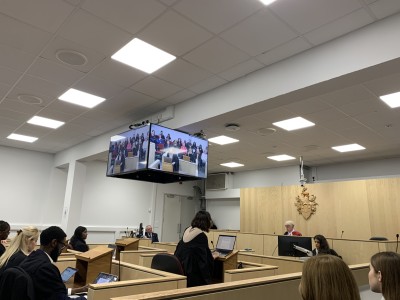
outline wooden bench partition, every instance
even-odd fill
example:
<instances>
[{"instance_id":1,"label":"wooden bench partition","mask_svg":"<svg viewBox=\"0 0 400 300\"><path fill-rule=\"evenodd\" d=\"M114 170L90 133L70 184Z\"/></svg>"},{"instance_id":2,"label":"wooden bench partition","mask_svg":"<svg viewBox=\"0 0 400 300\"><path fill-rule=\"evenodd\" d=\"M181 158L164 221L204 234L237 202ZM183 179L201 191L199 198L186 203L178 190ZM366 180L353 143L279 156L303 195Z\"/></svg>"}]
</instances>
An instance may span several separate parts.
<instances>
[{"instance_id":1,"label":"wooden bench partition","mask_svg":"<svg viewBox=\"0 0 400 300\"><path fill-rule=\"evenodd\" d=\"M242 269L226 270L224 276L224 282L229 282L249 279L258 278L277 275L278 266L265 265L247 262L241 262L243 267Z\"/></svg>"},{"instance_id":2,"label":"wooden bench partition","mask_svg":"<svg viewBox=\"0 0 400 300\"><path fill-rule=\"evenodd\" d=\"M198 287L188 288L177 290L172 290L161 292L151 293L111 298L111 300L169 300L176 299L199 300L239 299L263 300L268 299L282 299L301 300L298 289L301 278L301 272L274 276L255 279L245 280ZM368 280L369 264L352 265L350 267L355 277L358 286L363 286L368 284Z\"/></svg>"},{"instance_id":3,"label":"wooden bench partition","mask_svg":"<svg viewBox=\"0 0 400 300\"><path fill-rule=\"evenodd\" d=\"M147 249L143 250L134 250L122 251L120 254L121 263L122 262L126 262L128 263L140 265L140 256L143 254L152 254L154 255L158 253L165 253L168 251L163 249L158 249L150 250Z\"/></svg>"},{"instance_id":4,"label":"wooden bench partition","mask_svg":"<svg viewBox=\"0 0 400 300\"><path fill-rule=\"evenodd\" d=\"M161 242L159 243L155 243L151 244L152 246L153 247L159 249L163 249L167 251L169 253L174 253L176 249L177 243L167 243Z\"/></svg>"},{"instance_id":5,"label":"wooden bench partition","mask_svg":"<svg viewBox=\"0 0 400 300\"><path fill-rule=\"evenodd\" d=\"M180 289L186 287L186 277L157 270L123 262L120 263L114 259L111 268L111 273L120 275L121 281L111 283L95 284L90 284L88 291L88 300L107 300L112 297L144 293L150 291L164 291L170 289Z\"/></svg>"}]
</instances>

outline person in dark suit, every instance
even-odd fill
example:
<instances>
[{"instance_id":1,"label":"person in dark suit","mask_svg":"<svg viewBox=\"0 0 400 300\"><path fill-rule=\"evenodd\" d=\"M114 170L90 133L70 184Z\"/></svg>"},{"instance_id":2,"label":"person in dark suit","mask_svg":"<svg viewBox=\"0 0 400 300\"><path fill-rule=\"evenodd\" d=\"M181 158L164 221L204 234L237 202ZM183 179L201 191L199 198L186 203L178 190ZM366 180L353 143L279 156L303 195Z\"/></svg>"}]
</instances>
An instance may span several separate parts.
<instances>
[{"instance_id":1,"label":"person in dark suit","mask_svg":"<svg viewBox=\"0 0 400 300\"><path fill-rule=\"evenodd\" d=\"M0 221L0 255L1 257L6 250L5 246L1 242L7 239L10 232L10 224L5 221Z\"/></svg>"},{"instance_id":2,"label":"person in dark suit","mask_svg":"<svg viewBox=\"0 0 400 300\"><path fill-rule=\"evenodd\" d=\"M328 243L326 239L323 235L316 235L315 237L314 235L315 249L312 250L313 256L323 254L328 254L340 257L341 258L336 251L330 248Z\"/></svg>"},{"instance_id":3,"label":"person in dark suit","mask_svg":"<svg viewBox=\"0 0 400 300\"><path fill-rule=\"evenodd\" d=\"M55 266L54 262L56 262L61 252L66 247L66 234L60 227L52 226L42 231L40 238L40 249L32 252L19 266L28 273L32 279L34 287L35 299L58 300L72 299L67 296L69 295L83 292L87 292L88 287L86 286L78 288L66 289L65 284L63 283L59 269ZM74 299L86 299L83 295Z\"/></svg>"},{"instance_id":4,"label":"person in dark suit","mask_svg":"<svg viewBox=\"0 0 400 300\"><path fill-rule=\"evenodd\" d=\"M0 275L7 269L12 267L17 266L33 251L36 245L37 241L39 237L39 230L35 227L29 226L25 227L18 231L17 235L14 237L10 243L10 245L0 259Z\"/></svg>"},{"instance_id":5,"label":"person in dark suit","mask_svg":"<svg viewBox=\"0 0 400 300\"><path fill-rule=\"evenodd\" d=\"M158 234L153 232L152 227L151 225L147 225L145 229L145 237L152 240L152 243L157 242L159 242L158 235Z\"/></svg>"},{"instance_id":6,"label":"person in dark suit","mask_svg":"<svg viewBox=\"0 0 400 300\"><path fill-rule=\"evenodd\" d=\"M87 232L87 228L83 226L78 226L75 230L74 234L71 238L69 242L70 245L72 249L77 251L84 252L88 251L89 249L88 245L86 244Z\"/></svg>"}]
</instances>

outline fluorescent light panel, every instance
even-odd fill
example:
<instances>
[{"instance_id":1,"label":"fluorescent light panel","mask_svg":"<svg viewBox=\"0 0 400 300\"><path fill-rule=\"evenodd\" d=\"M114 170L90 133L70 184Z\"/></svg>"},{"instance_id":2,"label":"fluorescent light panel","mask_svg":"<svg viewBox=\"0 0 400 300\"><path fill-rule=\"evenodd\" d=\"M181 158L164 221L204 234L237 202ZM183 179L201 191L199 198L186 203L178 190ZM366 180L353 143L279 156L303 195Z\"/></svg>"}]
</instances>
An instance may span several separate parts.
<instances>
[{"instance_id":1,"label":"fluorescent light panel","mask_svg":"<svg viewBox=\"0 0 400 300\"><path fill-rule=\"evenodd\" d=\"M281 161L292 160L296 158L285 154L281 154L283 155L270 156L266 158L277 161Z\"/></svg>"},{"instance_id":2,"label":"fluorescent light panel","mask_svg":"<svg viewBox=\"0 0 400 300\"><path fill-rule=\"evenodd\" d=\"M358 144L347 144L349 145L345 145L332 147L332 149L337 151L340 152L347 152L354 151L363 150L366 148Z\"/></svg>"},{"instance_id":3,"label":"fluorescent light panel","mask_svg":"<svg viewBox=\"0 0 400 300\"><path fill-rule=\"evenodd\" d=\"M400 92L396 92L396 93L389 94L381 96L380 95L380 99L386 103L386 104L392 108L400 107Z\"/></svg>"},{"instance_id":4,"label":"fluorescent light panel","mask_svg":"<svg viewBox=\"0 0 400 300\"><path fill-rule=\"evenodd\" d=\"M277 0L260 0L260 2L261 2L265 5L267 6L268 5L276 1Z\"/></svg>"},{"instance_id":5,"label":"fluorescent light panel","mask_svg":"<svg viewBox=\"0 0 400 300\"><path fill-rule=\"evenodd\" d=\"M176 59L176 57L137 38L135 38L119 50L113 55L110 57L113 59L150 74L159 69L165 65Z\"/></svg>"},{"instance_id":6,"label":"fluorescent light panel","mask_svg":"<svg viewBox=\"0 0 400 300\"><path fill-rule=\"evenodd\" d=\"M273 125L274 125L281 128L286 130L289 131L295 130L312 126L316 125L315 124L301 117L296 117L294 118L285 120L273 123Z\"/></svg>"},{"instance_id":7,"label":"fluorescent light panel","mask_svg":"<svg viewBox=\"0 0 400 300\"><path fill-rule=\"evenodd\" d=\"M27 142L31 143L36 141L39 138L35 137L23 135L17 134L12 133L14 134L10 134L7 138L9 139L16 140L20 141Z\"/></svg>"},{"instance_id":8,"label":"fluorescent light panel","mask_svg":"<svg viewBox=\"0 0 400 300\"><path fill-rule=\"evenodd\" d=\"M64 101L89 108L92 108L104 101L107 99L100 97L84 92L74 89L71 88L57 99Z\"/></svg>"},{"instance_id":9,"label":"fluorescent light panel","mask_svg":"<svg viewBox=\"0 0 400 300\"><path fill-rule=\"evenodd\" d=\"M232 143L239 142L239 140L235 139L222 135L223 136L220 136L208 139L209 142L215 143L221 145L229 144Z\"/></svg>"},{"instance_id":10,"label":"fluorescent light panel","mask_svg":"<svg viewBox=\"0 0 400 300\"><path fill-rule=\"evenodd\" d=\"M65 124L65 122L55 120L47 118L36 116L33 117L27 121L27 123L45 127L56 129Z\"/></svg>"},{"instance_id":11,"label":"fluorescent light panel","mask_svg":"<svg viewBox=\"0 0 400 300\"><path fill-rule=\"evenodd\" d=\"M234 162L230 162L228 163L219 164L222 166L233 168L237 167L241 167L245 165L238 163Z\"/></svg>"}]
</instances>

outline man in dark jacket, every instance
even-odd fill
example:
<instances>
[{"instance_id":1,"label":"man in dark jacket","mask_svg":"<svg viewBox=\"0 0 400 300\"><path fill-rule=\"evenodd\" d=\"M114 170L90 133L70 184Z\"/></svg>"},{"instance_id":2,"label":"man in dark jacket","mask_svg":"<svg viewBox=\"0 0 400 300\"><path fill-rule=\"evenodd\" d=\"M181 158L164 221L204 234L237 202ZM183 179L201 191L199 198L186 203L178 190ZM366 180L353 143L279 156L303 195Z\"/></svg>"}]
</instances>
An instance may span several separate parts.
<instances>
[{"instance_id":1,"label":"man in dark jacket","mask_svg":"<svg viewBox=\"0 0 400 300\"><path fill-rule=\"evenodd\" d=\"M31 253L20 266L23 269L29 274L33 282L36 299L57 300L61 300L70 299L68 295L87 291L87 286L71 289L68 292L62 280L61 275L58 269L54 264L57 260L61 252L66 245L66 234L62 229L56 226L52 226L42 231L40 238L41 245L39 249ZM74 299L87 299L83 296Z\"/></svg>"}]
</instances>

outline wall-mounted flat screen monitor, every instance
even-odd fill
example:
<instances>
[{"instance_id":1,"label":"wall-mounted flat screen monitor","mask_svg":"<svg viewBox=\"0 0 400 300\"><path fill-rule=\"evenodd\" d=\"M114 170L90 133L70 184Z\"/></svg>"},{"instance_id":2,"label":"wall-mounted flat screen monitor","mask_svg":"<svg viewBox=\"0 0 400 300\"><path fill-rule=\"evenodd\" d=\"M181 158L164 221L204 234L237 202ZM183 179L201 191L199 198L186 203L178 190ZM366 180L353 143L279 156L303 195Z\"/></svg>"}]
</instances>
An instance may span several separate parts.
<instances>
[{"instance_id":1,"label":"wall-mounted flat screen monitor","mask_svg":"<svg viewBox=\"0 0 400 300\"><path fill-rule=\"evenodd\" d=\"M307 256L307 254L298 250L295 249L294 245L298 246L305 249L312 251L312 241L311 237L292 236L288 236L287 235L283 236L278 236L278 254L279 256L283 256L302 257Z\"/></svg>"},{"instance_id":2,"label":"wall-mounted flat screen monitor","mask_svg":"<svg viewBox=\"0 0 400 300\"><path fill-rule=\"evenodd\" d=\"M161 183L167 183L191 180L205 179L207 176L208 154L208 141L199 137L175 130L156 124L151 123L119 134L111 137L108 155L107 176Z\"/></svg>"}]
</instances>

